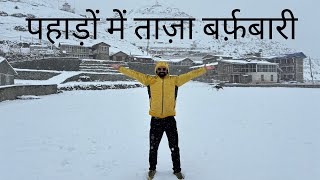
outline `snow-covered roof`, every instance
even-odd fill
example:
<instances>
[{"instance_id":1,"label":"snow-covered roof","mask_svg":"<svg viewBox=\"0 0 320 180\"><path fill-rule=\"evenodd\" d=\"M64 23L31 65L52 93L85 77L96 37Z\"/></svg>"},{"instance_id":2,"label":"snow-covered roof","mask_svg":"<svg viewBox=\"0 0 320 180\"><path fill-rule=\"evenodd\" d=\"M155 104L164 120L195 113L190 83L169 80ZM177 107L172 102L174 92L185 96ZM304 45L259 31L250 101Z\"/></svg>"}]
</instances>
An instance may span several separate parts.
<instances>
[{"instance_id":1,"label":"snow-covered roof","mask_svg":"<svg viewBox=\"0 0 320 180\"><path fill-rule=\"evenodd\" d=\"M302 52L298 52L296 53L286 54L286 57L296 57L307 58L307 56Z\"/></svg>"},{"instance_id":2,"label":"snow-covered roof","mask_svg":"<svg viewBox=\"0 0 320 180\"><path fill-rule=\"evenodd\" d=\"M133 57L138 58L152 59L153 57L152 56L142 55L133 55Z\"/></svg>"},{"instance_id":3,"label":"snow-covered roof","mask_svg":"<svg viewBox=\"0 0 320 180\"><path fill-rule=\"evenodd\" d=\"M104 42L99 41L101 42L97 43L93 43L95 42L91 43L93 47L94 46L95 46L99 44L104 44L110 47L112 46Z\"/></svg>"},{"instance_id":4,"label":"snow-covered roof","mask_svg":"<svg viewBox=\"0 0 320 180\"><path fill-rule=\"evenodd\" d=\"M1 57L0 58L0 63L5 60L5 58Z\"/></svg>"},{"instance_id":5,"label":"snow-covered roof","mask_svg":"<svg viewBox=\"0 0 320 180\"><path fill-rule=\"evenodd\" d=\"M7 60L6 62L6 59L4 57L0 57L0 63L5 62L12 70L13 75L14 74L18 74L17 73L14 69L10 64Z\"/></svg>"},{"instance_id":6,"label":"snow-covered roof","mask_svg":"<svg viewBox=\"0 0 320 180\"><path fill-rule=\"evenodd\" d=\"M267 61L253 60L221 60L221 62L229 63L234 64L254 64L269 65L279 65L276 63L272 63Z\"/></svg>"},{"instance_id":7,"label":"snow-covered roof","mask_svg":"<svg viewBox=\"0 0 320 180\"><path fill-rule=\"evenodd\" d=\"M213 55L211 56L217 57L228 58L232 58L233 56L224 55L218 54L217 55Z\"/></svg>"},{"instance_id":8,"label":"snow-covered roof","mask_svg":"<svg viewBox=\"0 0 320 180\"><path fill-rule=\"evenodd\" d=\"M204 67L205 66L217 66L218 64L218 62L213 62L215 63L210 63L196 66L190 67L191 69Z\"/></svg>"},{"instance_id":9,"label":"snow-covered roof","mask_svg":"<svg viewBox=\"0 0 320 180\"><path fill-rule=\"evenodd\" d=\"M111 56L119 54L123 54L128 55L128 54L122 51L117 51L119 52L110 52L109 55Z\"/></svg>"},{"instance_id":10,"label":"snow-covered roof","mask_svg":"<svg viewBox=\"0 0 320 180\"><path fill-rule=\"evenodd\" d=\"M273 56L266 56L260 57L266 59L271 59L276 58L281 56L271 55Z\"/></svg>"},{"instance_id":11,"label":"snow-covered roof","mask_svg":"<svg viewBox=\"0 0 320 180\"><path fill-rule=\"evenodd\" d=\"M69 42L60 42L59 45L68 45L77 46L81 46L79 42L71 41ZM88 43L86 43L81 47L92 47L92 45Z\"/></svg>"},{"instance_id":12,"label":"snow-covered roof","mask_svg":"<svg viewBox=\"0 0 320 180\"><path fill-rule=\"evenodd\" d=\"M102 41L97 39L98 40L84 41L84 45L81 47L91 47L98 44L103 43L109 46L110 46L110 45ZM77 46L81 46L80 43L81 42L73 41L69 41L67 42L59 42L60 45L70 45Z\"/></svg>"},{"instance_id":13,"label":"snow-covered roof","mask_svg":"<svg viewBox=\"0 0 320 180\"><path fill-rule=\"evenodd\" d=\"M45 47L46 48L50 46L46 45L36 45L32 44L34 45L30 45L30 47Z\"/></svg>"},{"instance_id":14,"label":"snow-covered roof","mask_svg":"<svg viewBox=\"0 0 320 180\"><path fill-rule=\"evenodd\" d=\"M192 61L197 64L203 64L203 61L194 61L196 60Z\"/></svg>"},{"instance_id":15,"label":"snow-covered roof","mask_svg":"<svg viewBox=\"0 0 320 180\"><path fill-rule=\"evenodd\" d=\"M156 56L152 58L154 59L153 60L158 62L159 61L167 61L163 59L160 57Z\"/></svg>"},{"instance_id":16,"label":"snow-covered roof","mask_svg":"<svg viewBox=\"0 0 320 180\"><path fill-rule=\"evenodd\" d=\"M169 61L174 62L180 62L188 59L192 61L191 59L187 58L181 58L179 59L169 59Z\"/></svg>"},{"instance_id":17,"label":"snow-covered roof","mask_svg":"<svg viewBox=\"0 0 320 180\"><path fill-rule=\"evenodd\" d=\"M187 59L188 59L192 61L191 59L187 58L178 58L176 59L155 59L155 61L159 61L168 62L178 63Z\"/></svg>"},{"instance_id":18,"label":"snow-covered roof","mask_svg":"<svg viewBox=\"0 0 320 180\"><path fill-rule=\"evenodd\" d=\"M211 57L204 57L203 60L210 60L214 57L209 56Z\"/></svg>"},{"instance_id":19,"label":"snow-covered roof","mask_svg":"<svg viewBox=\"0 0 320 180\"><path fill-rule=\"evenodd\" d=\"M297 57L306 58L307 56L302 52L298 52L296 53L283 54L279 55L265 56L261 58L267 59L271 59L285 57L289 57L287 58L293 57Z\"/></svg>"},{"instance_id":20,"label":"snow-covered roof","mask_svg":"<svg viewBox=\"0 0 320 180\"><path fill-rule=\"evenodd\" d=\"M157 58L154 58L154 61L169 62L171 62L167 59Z\"/></svg>"},{"instance_id":21,"label":"snow-covered roof","mask_svg":"<svg viewBox=\"0 0 320 180\"><path fill-rule=\"evenodd\" d=\"M209 54L205 56L204 55L203 59L210 59L214 57L225 58L233 58L233 56L230 56L222 54L218 54L212 55L214 54Z\"/></svg>"}]
</instances>

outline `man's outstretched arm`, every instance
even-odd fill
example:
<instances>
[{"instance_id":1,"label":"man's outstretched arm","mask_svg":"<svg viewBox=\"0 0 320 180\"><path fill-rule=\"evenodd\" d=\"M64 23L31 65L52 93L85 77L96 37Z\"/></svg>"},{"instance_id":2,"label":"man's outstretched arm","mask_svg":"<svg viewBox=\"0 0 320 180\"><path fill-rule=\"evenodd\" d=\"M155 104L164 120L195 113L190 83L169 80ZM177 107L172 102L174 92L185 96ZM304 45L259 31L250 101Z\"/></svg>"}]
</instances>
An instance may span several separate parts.
<instances>
[{"instance_id":1,"label":"man's outstretched arm","mask_svg":"<svg viewBox=\"0 0 320 180\"><path fill-rule=\"evenodd\" d=\"M187 82L197 77L202 75L208 71L206 70L212 70L216 68L213 66L204 66L204 67L197 69L181 75L177 76L176 84L178 87L181 86Z\"/></svg>"},{"instance_id":2,"label":"man's outstretched arm","mask_svg":"<svg viewBox=\"0 0 320 180\"><path fill-rule=\"evenodd\" d=\"M124 74L125 75L137 80L146 86L147 86L151 83L150 82L151 77L145 74L129 69L121 66L122 65L116 64L112 64L111 66L115 69Z\"/></svg>"}]
</instances>

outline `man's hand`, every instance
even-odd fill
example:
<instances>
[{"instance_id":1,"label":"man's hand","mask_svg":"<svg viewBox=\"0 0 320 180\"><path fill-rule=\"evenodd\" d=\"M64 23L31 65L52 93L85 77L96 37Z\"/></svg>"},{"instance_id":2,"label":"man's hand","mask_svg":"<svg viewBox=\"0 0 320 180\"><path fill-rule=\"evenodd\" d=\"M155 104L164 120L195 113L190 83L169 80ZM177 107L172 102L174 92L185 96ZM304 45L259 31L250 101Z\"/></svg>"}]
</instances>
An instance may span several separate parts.
<instances>
[{"instance_id":1,"label":"man's hand","mask_svg":"<svg viewBox=\"0 0 320 180\"><path fill-rule=\"evenodd\" d=\"M111 65L115 70L119 70L121 66L120 64L113 64Z\"/></svg>"},{"instance_id":2,"label":"man's hand","mask_svg":"<svg viewBox=\"0 0 320 180\"><path fill-rule=\"evenodd\" d=\"M203 66L207 69L205 70L214 70L216 68L213 66L205 66L207 65Z\"/></svg>"}]
</instances>

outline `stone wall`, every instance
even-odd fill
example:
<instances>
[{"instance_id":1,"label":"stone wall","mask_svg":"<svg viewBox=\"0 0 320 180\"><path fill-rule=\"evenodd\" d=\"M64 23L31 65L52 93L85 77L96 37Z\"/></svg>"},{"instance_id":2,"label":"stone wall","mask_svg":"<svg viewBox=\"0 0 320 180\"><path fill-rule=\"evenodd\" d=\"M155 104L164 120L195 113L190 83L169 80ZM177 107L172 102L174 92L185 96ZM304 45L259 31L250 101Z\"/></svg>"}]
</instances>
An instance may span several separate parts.
<instances>
[{"instance_id":1,"label":"stone wall","mask_svg":"<svg viewBox=\"0 0 320 180\"><path fill-rule=\"evenodd\" d=\"M61 74L59 73L52 72L36 71L29 71L17 70L15 71L19 74L15 76L15 79L30 80L47 80L55 76Z\"/></svg>"},{"instance_id":2,"label":"stone wall","mask_svg":"<svg viewBox=\"0 0 320 180\"><path fill-rule=\"evenodd\" d=\"M141 84L137 83L138 84L123 84L105 85L98 85L100 84L94 85L75 85L71 86L59 87L59 90L67 91L80 90L99 90L116 89L125 89L134 88L145 87Z\"/></svg>"},{"instance_id":3,"label":"stone wall","mask_svg":"<svg viewBox=\"0 0 320 180\"><path fill-rule=\"evenodd\" d=\"M80 67L80 62L82 61L76 58L69 58L57 57L55 58L47 58L38 60L15 62L10 62L10 64L15 68L24 69L28 69L47 70L68 71L79 71Z\"/></svg>"},{"instance_id":4,"label":"stone wall","mask_svg":"<svg viewBox=\"0 0 320 180\"><path fill-rule=\"evenodd\" d=\"M57 93L57 85L28 85L16 86L12 85L14 86L8 86L0 87L0 102L2 101L9 100L13 100L17 98L17 96L30 95L34 95L38 96L45 95L53 94Z\"/></svg>"},{"instance_id":5,"label":"stone wall","mask_svg":"<svg viewBox=\"0 0 320 180\"><path fill-rule=\"evenodd\" d=\"M132 79L122 74L99 74L85 73L81 73L81 74L71 77L65 80L63 83L75 81L78 81L80 78L80 76L86 76L90 78L89 82L90 81L131 81Z\"/></svg>"}]
</instances>

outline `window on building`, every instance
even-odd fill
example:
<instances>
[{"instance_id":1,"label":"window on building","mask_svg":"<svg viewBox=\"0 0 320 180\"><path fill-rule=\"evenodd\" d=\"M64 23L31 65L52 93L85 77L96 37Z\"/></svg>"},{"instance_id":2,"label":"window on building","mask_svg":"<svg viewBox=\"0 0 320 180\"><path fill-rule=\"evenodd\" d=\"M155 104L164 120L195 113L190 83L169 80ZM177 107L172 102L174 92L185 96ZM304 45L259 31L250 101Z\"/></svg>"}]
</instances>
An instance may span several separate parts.
<instances>
[{"instance_id":1,"label":"window on building","mask_svg":"<svg viewBox=\"0 0 320 180\"><path fill-rule=\"evenodd\" d=\"M290 64L294 63L293 60L294 59L288 59L288 63Z\"/></svg>"},{"instance_id":2,"label":"window on building","mask_svg":"<svg viewBox=\"0 0 320 180\"><path fill-rule=\"evenodd\" d=\"M271 81L274 81L274 77L275 76L271 75Z\"/></svg>"},{"instance_id":3,"label":"window on building","mask_svg":"<svg viewBox=\"0 0 320 180\"><path fill-rule=\"evenodd\" d=\"M241 65L240 72L248 72L248 65L243 65L242 67Z\"/></svg>"},{"instance_id":4,"label":"window on building","mask_svg":"<svg viewBox=\"0 0 320 180\"><path fill-rule=\"evenodd\" d=\"M293 80L294 78L294 76L293 75L289 75L287 76L289 80Z\"/></svg>"},{"instance_id":5,"label":"window on building","mask_svg":"<svg viewBox=\"0 0 320 180\"><path fill-rule=\"evenodd\" d=\"M254 64L249 64L248 67L248 72L256 72L256 65Z\"/></svg>"},{"instance_id":6,"label":"window on building","mask_svg":"<svg viewBox=\"0 0 320 180\"><path fill-rule=\"evenodd\" d=\"M233 72L239 72L240 70L240 65L234 65L233 68Z\"/></svg>"},{"instance_id":7,"label":"window on building","mask_svg":"<svg viewBox=\"0 0 320 180\"><path fill-rule=\"evenodd\" d=\"M283 79L286 80L287 80L287 75L283 75Z\"/></svg>"},{"instance_id":8,"label":"window on building","mask_svg":"<svg viewBox=\"0 0 320 180\"><path fill-rule=\"evenodd\" d=\"M258 65L258 72L268 72L268 65Z\"/></svg>"},{"instance_id":9,"label":"window on building","mask_svg":"<svg viewBox=\"0 0 320 180\"><path fill-rule=\"evenodd\" d=\"M116 59L118 61L122 61L122 57L121 56L117 56Z\"/></svg>"},{"instance_id":10,"label":"window on building","mask_svg":"<svg viewBox=\"0 0 320 180\"><path fill-rule=\"evenodd\" d=\"M232 72L233 66L231 65L227 65L225 66L224 67L224 71L227 73Z\"/></svg>"},{"instance_id":11,"label":"window on building","mask_svg":"<svg viewBox=\"0 0 320 180\"><path fill-rule=\"evenodd\" d=\"M5 75L6 81L5 80L7 86L8 85L10 84L10 75Z\"/></svg>"},{"instance_id":12,"label":"window on building","mask_svg":"<svg viewBox=\"0 0 320 180\"><path fill-rule=\"evenodd\" d=\"M264 81L264 75L261 75L261 81Z\"/></svg>"},{"instance_id":13,"label":"window on building","mask_svg":"<svg viewBox=\"0 0 320 180\"><path fill-rule=\"evenodd\" d=\"M274 72L272 71L273 69L272 70L273 66L272 65L268 65L267 72Z\"/></svg>"}]
</instances>

